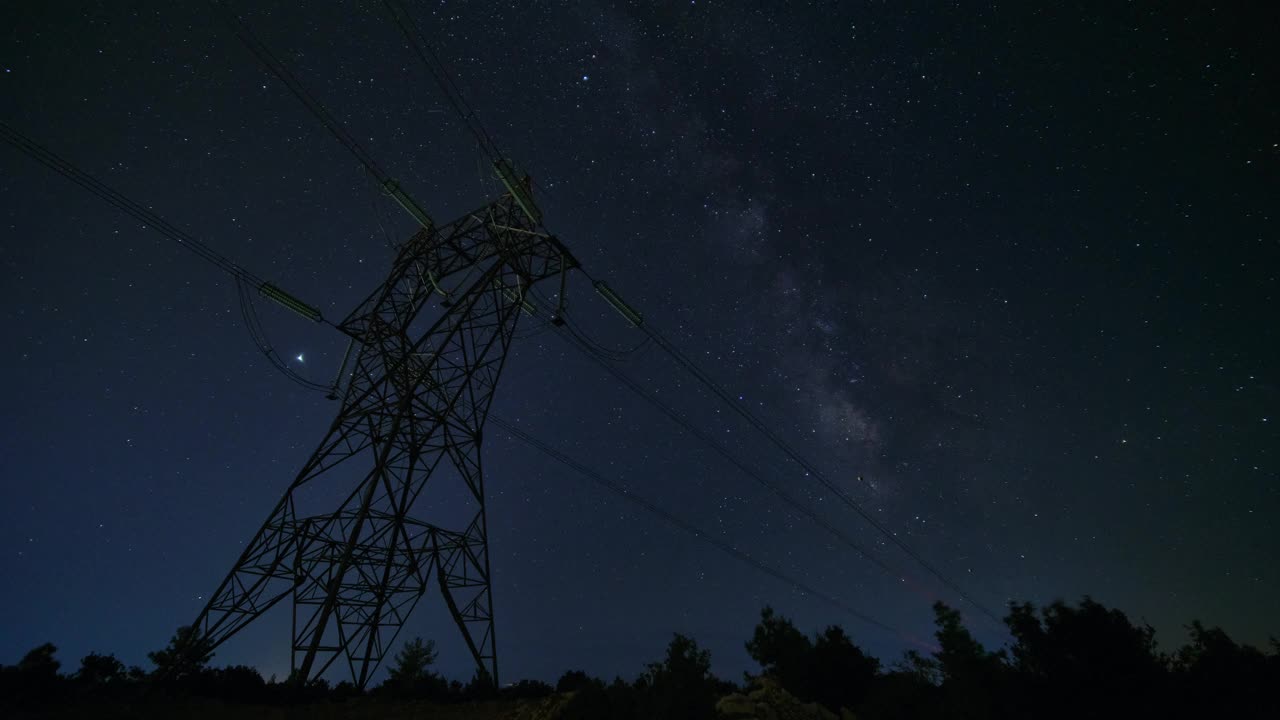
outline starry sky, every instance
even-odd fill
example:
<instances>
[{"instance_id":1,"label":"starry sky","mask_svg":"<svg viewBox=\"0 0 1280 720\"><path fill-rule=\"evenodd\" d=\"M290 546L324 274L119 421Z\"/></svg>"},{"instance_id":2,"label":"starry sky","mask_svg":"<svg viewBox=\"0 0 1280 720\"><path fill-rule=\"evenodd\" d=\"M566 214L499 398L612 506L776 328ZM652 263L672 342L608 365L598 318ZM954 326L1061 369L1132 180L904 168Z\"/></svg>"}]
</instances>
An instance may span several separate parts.
<instances>
[{"instance_id":1,"label":"starry sky","mask_svg":"<svg viewBox=\"0 0 1280 720\"><path fill-rule=\"evenodd\" d=\"M986 607L1090 595L1155 626L1167 644L1183 640L1182 624L1198 617L1258 645L1280 630L1277 295L1280 83L1267 45L1280 29L1275 8L1170 10L1155 3L585 2L410 2L418 23L501 148L538 181L547 222L588 267L883 523ZM93 649L139 664L196 614L327 428L337 406L276 373L251 343L226 276L7 146L0 148L0 306L8 336L0 360L7 396L0 424L1 663L52 640L67 665ZM671 631L689 633L712 651L715 672L732 679L753 666L742 647L765 603L812 631L839 622L867 649L890 661L928 636L933 599L962 607L979 638L995 646L1007 639L997 627L869 528L653 346L634 352L619 366L895 568L891 576L847 550L619 385L536 319L521 325L493 412L729 543L894 628L888 633L766 576L595 486L494 428L484 445L502 674L552 680L569 667L630 677L661 654ZM339 319L377 284L413 221L378 192L363 169L245 49L206 3L10 3L0 10L0 117L214 247ZM232 3L256 32L439 222L451 220L500 192L479 151L376 2ZM298 373L328 383L346 344L336 333L264 306L266 332ZM288 671L288 611L282 607L221 647L216 662L253 664L269 675ZM603 346L624 350L643 339L575 277L567 297L578 324ZM438 639L445 673L465 678L471 664L437 595L429 592L404 632Z\"/></svg>"}]
</instances>

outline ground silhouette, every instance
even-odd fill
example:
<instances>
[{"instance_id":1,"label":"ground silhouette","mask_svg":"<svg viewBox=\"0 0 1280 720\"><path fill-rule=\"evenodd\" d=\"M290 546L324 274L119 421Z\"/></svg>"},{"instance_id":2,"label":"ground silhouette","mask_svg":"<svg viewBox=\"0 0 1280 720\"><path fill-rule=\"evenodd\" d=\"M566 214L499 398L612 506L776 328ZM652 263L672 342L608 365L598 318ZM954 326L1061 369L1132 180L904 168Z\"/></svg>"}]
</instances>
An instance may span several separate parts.
<instances>
[{"instance_id":1,"label":"ground silhouette","mask_svg":"<svg viewBox=\"0 0 1280 720\"><path fill-rule=\"evenodd\" d=\"M155 668L127 667L112 654L89 653L74 671L65 672L53 643L36 646L13 665L0 665L0 715L7 717L370 718L422 717L530 720L573 720L594 718L698 720L716 718L858 718L866 720L928 718L1129 718L1280 717L1280 642L1263 649L1237 643L1223 629L1191 621L1188 643L1168 653L1160 652L1152 627L1134 623L1122 612L1086 597L1074 605L1059 601L1041 607L1012 602L1004 619L1012 641L1005 647L989 650L966 629L960 612L941 603L934 605L935 645L928 654L912 651L888 665L864 652L841 626L831 625L809 636L768 606L744 643L760 670L735 684L712 675L710 654L688 636L674 634L663 657L647 665L633 680L604 681L583 670L566 671L555 685L528 679L497 689L486 674L478 673L465 682L434 673L435 643L418 637L407 641L393 657L385 681L364 692L349 683L265 681L255 669L243 666L211 667L213 653L187 628L179 628L167 646L147 655Z\"/></svg>"}]
</instances>

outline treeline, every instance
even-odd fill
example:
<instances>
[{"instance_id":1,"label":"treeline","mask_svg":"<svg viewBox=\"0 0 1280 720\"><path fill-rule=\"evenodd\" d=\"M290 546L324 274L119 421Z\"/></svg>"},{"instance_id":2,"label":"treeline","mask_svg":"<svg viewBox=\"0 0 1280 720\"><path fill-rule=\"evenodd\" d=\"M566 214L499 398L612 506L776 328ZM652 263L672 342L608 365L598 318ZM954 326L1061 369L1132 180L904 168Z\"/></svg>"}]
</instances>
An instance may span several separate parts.
<instances>
[{"instance_id":1,"label":"treeline","mask_svg":"<svg viewBox=\"0 0 1280 720\"><path fill-rule=\"evenodd\" d=\"M498 689L481 673L465 684L434 673L435 644L417 638L405 644L393 659L385 682L364 693L349 683L267 681L250 666L209 667L212 654L184 627L165 648L148 654L154 668L126 667L112 655L90 653L73 672L63 672L53 644L40 645L12 666L0 666L0 707L18 708L28 713L87 704L161 704L180 698L260 705L368 704L414 701L448 704L482 700L529 700L562 694L556 717L571 720L591 718L715 718L736 712L729 701L765 683L835 714L851 711L859 719L963 718L1234 717L1280 718L1280 644L1273 638L1267 651L1235 642L1221 629L1192 622L1189 643L1169 653L1158 650L1152 627L1134 624L1125 614L1086 598L1076 606L1060 602L1039 608L1027 603L1011 605L1004 622L1012 639L1007 647L990 651L973 637L957 611L942 604L934 605L935 640L930 652L910 651L890 665L864 652L839 625L808 635L767 607L745 645L761 672L736 684L713 676L709 654L690 638L676 634L661 659L648 665L635 679L606 682L581 671L566 672L554 686L530 679Z\"/></svg>"}]
</instances>

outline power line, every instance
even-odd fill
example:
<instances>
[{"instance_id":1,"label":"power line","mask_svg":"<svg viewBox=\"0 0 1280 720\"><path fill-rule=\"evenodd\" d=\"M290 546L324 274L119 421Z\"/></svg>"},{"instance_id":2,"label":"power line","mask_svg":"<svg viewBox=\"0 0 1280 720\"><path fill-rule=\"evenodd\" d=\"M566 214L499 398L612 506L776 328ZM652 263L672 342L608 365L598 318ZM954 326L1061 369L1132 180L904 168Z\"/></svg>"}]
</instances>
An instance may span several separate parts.
<instances>
[{"instance_id":1,"label":"power line","mask_svg":"<svg viewBox=\"0 0 1280 720\"><path fill-rule=\"evenodd\" d=\"M742 550L713 536L695 525L678 517L616 482L611 480L534 437L502 418L491 414L488 419L521 441L582 475L595 483L654 514L686 532L804 594L811 595L871 625L901 638L902 632L852 607L835 597L818 591Z\"/></svg>"},{"instance_id":2,"label":"power line","mask_svg":"<svg viewBox=\"0 0 1280 720\"><path fill-rule=\"evenodd\" d=\"M370 182L365 183L370 192L371 207L374 220L382 233L387 249L395 253L398 249L398 245L393 238L384 221L385 214L379 201L383 193L376 186L377 180L371 174L366 172L365 176Z\"/></svg>"},{"instance_id":3,"label":"power line","mask_svg":"<svg viewBox=\"0 0 1280 720\"><path fill-rule=\"evenodd\" d=\"M704 371L647 322L638 326L659 347L688 372L761 433L773 444L846 505L948 588L976 608L995 623L1000 624L1000 620L996 615L931 564L909 545L886 527L859 503L831 481L815 466L744 406L737 401Z\"/></svg>"},{"instance_id":4,"label":"power line","mask_svg":"<svg viewBox=\"0 0 1280 720\"><path fill-rule=\"evenodd\" d=\"M270 342L262 326L250 289L237 278L236 282L242 320L254 344L274 368L293 382L308 390L328 392L332 390L332 386L311 381L288 366L287 362L278 354Z\"/></svg>"},{"instance_id":5,"label":"power line","mask_svg":"<svg viewBox=\"0 0 1280 720\"><path fill-rule=\"evenodd\" d=\"M157 214L106 185L78 168L6 123L0 121L0 138L38 162L53 170L127 214L206 261L237 279L258 287L264 284L264 280L169 222Z\"/></svg>"},{"instance_id":6,"label":"power line","mask_svg":"<svg viewBox=\"0 0 1280 720\"><path fill-rule=\"evenodd\" d=\"M873 564L887 575L908 584L914 592L921 592L920 588L904 573L891 567L885 562L796 497L748 465L735 453L708 433L695 425L686 417L659 398L623 370L611 364L610 359L596 352L576 335L562 326L562 336L589 360L599 366L636 395L650 404L675 423L687 433L709 447L739 471L772 493L823 530Z\"/></svg>"},{"instance_id":7,"label":"power line","mask_svg":"<svg viewBox=\"0 0 1280 720\"><path fill-rule=\"evenodd\" d=\"M328 386L310 381L289 367L272 347L258 317L250 288L296 312L319 322L325 322L318 311L302 303L236 262L218 252L141 204L121 194L0 120L0 137L17 149L141 222L145 226L164 236L232 277L236 285L242 321L256 346L276 369L296 383L308 389L327 390Z\"/></svg>"},{"instance_id":8,"label":"power line","mask_svg":"<svg viewBox=\"0 0 1280 720\"><path fill-rule=\"evenodd\" d=\"M221 14L233 32L251 53L291 91L338 141L348 149L383 186L392 181L381 169L373 158L354 137L350 135L317 98L309 92L293 74L253 32L249 26L222 0L210 0L210 4Z\"/></svg>"},{"instance_id":9,"label":"power line","mask_svg":"<svg viewBox=\"0 0 1280 720\"><path fill-rule=\"evenodd\" d=\"M435 52L411 14L400 0L383 0L383 5L428 73L435 82L458 117L475 139L481 151L501 174L504 170L515 174L512 164L485 127L476 111L466 100L448 67ZM533 188L546 192L547 188L531 176L524 179ZM545 227L540 218L534 221L539 225Z\"/></svg>"},{"instance_id":10,"label":"power line","mask_svg":"<svg viewBox=\"0 0 1280 720\"><path fill-rule=\"evenodd\" d=\"M476 140L481 150L494 165L507 160L483 125L474 109L468 103L447 68L434 51L410 13L399 0L383 0L383 5L404 36L411 49L436 83L455 112Z\"/></svg>"},{"instance_id":11,"label":"power line","mask_svg":"<svg viewBox=\"0 0 1280 720\"><path fill-rule=\"evenodd\" d=\"M680 413L646 389L622 370L614 366L605 358L598 355L575 335L568 333L561 335L568 340L569 344L616 379L619 383L650 404L689 434L709 447L745 475L772 492L786 503L853 550L891 576L899 575L883 562L799 500L746 464L728 448L695 425Z\"/></svg>"},{"instance_id":12,"label":"power line","mask_svg":"<svg viewBox=\"0 0 1280 720\"><path fill-rule=\"evenodd\" d=\"M571 315L567 311L563 311L558 314L565 321L563 326L565 331L595 356L608 361L619 362L627 361L648 346L650 341L646 338L639 343L629 348L619 350L608 348L592 338L575 323Z\"/></svg>"}]
</instances>

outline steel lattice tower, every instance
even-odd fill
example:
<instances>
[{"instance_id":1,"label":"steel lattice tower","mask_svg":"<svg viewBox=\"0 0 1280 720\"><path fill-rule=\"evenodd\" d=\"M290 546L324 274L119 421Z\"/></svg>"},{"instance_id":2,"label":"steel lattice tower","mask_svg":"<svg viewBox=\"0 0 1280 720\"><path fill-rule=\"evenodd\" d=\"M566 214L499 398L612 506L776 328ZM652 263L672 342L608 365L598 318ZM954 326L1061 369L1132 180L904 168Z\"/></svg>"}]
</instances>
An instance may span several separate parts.
<instances>
[{"instance_id":1,"label":"steel lattice tower","mask_svg":"<svg viewBox=\"0 0 1280 720\"><path fill-rule=\"evenodd\" d=\"M196 637L216 647L287 596L293 595L292 665L296 680L319 678L340 656L346 659L356 686L366 686L410 612L434 582L481 670L496 683L498 675L481 450L485 419L520 315L533 309L525 297L532 285L577 265L558 240L538 231L538 214L524 185L508 182L510 194L443 227L429 223L400 247L389 277L338 326L352 338L357 353L333 425L195 621ZM333 507L337 510L314 514L316 507Z\"/></svg>"}]
</instances>

